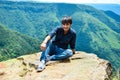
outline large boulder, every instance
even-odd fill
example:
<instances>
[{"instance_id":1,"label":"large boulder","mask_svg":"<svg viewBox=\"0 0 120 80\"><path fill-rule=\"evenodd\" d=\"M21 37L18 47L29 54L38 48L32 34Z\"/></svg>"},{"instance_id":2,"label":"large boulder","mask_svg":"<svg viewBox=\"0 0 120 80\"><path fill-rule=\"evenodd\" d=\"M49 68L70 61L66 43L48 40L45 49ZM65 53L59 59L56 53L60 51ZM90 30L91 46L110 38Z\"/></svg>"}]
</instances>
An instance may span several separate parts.
<instances>
[{"instance_id":1,"label":"large boulder","mask_svg":"<svg viewBox=\"0 0 120 80\"><path fill-rule=\"evenodd\" d=\"M4 74L0 75L0 80L111 80L112 70L111 64L106 60L98 58L95 54L82 52L79 51L69 59L58 61L51 61L47 63L46 69L41 72L38 73L36 70L36 68L39 62L40 54L42 53L37 53L35 54L22 56L15 59L10 60L2 62L6 67L2 68L1 69Z\"/></svg>"}]
</instances>

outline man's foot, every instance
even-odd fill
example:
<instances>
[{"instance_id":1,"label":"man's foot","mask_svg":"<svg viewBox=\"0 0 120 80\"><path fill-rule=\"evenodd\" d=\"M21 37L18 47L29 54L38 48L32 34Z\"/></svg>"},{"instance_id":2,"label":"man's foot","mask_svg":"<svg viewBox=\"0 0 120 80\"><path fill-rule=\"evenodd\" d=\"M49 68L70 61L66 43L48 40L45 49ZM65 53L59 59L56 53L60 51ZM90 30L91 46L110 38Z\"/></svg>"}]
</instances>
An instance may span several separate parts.
<instances>
[{"instance_id":1,"label":"man's foot","mask_svg":"<svg viewBox=\"0 0 120 80\"><path fill-rule=\"evenodd\" d=\"M39 66L38 64L37 72L40 72L44 70L46 66L45 61L41 60L43 61L40 61Z\"/></svg>"}]
</instances>

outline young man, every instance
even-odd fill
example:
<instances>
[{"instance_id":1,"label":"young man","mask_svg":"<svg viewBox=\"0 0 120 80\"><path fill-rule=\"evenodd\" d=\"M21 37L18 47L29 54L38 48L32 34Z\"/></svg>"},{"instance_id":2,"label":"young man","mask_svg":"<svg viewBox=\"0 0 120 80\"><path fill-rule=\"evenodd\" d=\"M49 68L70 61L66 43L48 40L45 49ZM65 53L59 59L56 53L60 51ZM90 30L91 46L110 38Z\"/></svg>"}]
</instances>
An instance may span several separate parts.
<instances>
[{"instance_id":1,"label":"young man","mask_svg":"<svg viewBox=\"0 0 120 80\"><path fill-rule=\"evenodd\" d=\"M46 62L47 62L51 60L60 60L65 59L71 57L74 53L75 55L75 48L76 36L76 32L71 28L72 22L72 21L71 17L66 16L66 18L65 16L62 20L62 26L60 27L55 28L52 32L50 32L43 42L40 47L41 50L43 51L41 55L40 62L37 69L38 72L43 70L44 68L45 70ZM69 44L71 49L68 49L68 48Z\"/></svg>"}]
</instances>

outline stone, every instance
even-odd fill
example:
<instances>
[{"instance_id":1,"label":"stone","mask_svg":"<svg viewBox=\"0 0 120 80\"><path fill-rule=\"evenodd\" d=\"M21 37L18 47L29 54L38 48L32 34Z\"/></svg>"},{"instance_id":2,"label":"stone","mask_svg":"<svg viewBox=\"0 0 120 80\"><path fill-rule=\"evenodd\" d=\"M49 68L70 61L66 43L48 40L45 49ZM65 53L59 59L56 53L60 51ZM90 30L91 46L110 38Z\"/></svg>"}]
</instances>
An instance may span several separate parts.
<instances>
[{"instance_id":1,"label":"stone","mask_svg":"<svg viewBox=\"0 0 120 80\"><path fill-rule=\"evenodd\" d=\"M0 69L0 76L4 75L5 73L6 72Z\"/></svg>"},{"instance_id":2,"label":"stone","mask_svg":"<svg viewBox=\"0 0 120 80\"><path fill-rule=\"evenodd\" d=\"M37 66L38 66L39 60L41 53L37 53L29 55L22 56L16 59L14 59L7 61L5 61L2 63L9 64L6 69L7 69L7 71L5 75L4 73L4 77L0 76L0 80L16 80L14 79L23 80L111 80L112 71L112 67L109 61L102 59L101 59L96 55L92 53L88 53L77 51L76 54L69 58L69 59L57 61L50 61L48 62L46 67L43 71L38 73L36 70Z\"/></svg>"}]
</instances>

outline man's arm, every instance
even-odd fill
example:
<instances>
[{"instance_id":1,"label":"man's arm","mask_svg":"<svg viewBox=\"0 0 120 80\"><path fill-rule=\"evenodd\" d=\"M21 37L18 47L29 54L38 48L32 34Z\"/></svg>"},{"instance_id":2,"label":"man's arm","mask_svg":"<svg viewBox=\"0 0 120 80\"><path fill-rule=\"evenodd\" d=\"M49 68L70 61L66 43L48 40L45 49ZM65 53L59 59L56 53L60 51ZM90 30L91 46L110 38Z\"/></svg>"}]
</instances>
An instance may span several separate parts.
<instances>
[{"instance_id":1,"label":"man's arm","mask_svg":"<svg viewBox=\"0 0 120 80\"><path fill-rule=\"evenodd\" d=\"M75 54L75 50L76 38L76 32L70 42L70 46L73 53L74 54Z\"/></svg>"},{"instance_id":2,"label":"man's arm","mask_svg":"<svg viewBox=\"0 0 120 80\"><path fill-rule=\"evenodd\" d=\"M46 45L47 43L51 38L52 37L48 35L45 39L40 46L40 49L44 51L46 49Z\"/></svg>"},{"instance_id":3,"label":"man's arm","mask_svg":"<svg viewBox=\"0 0 120 80\"><path fill-rule=\"evenodd\" d=\"M52 30L46 38L45 38L40 47L40 49L44 51L46 49L46 45L49 40L53 37L55 37L53 36L57 34L56 33L58 29L59 28L56 28Z\"/></svg>"}]
</instances>

